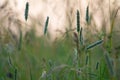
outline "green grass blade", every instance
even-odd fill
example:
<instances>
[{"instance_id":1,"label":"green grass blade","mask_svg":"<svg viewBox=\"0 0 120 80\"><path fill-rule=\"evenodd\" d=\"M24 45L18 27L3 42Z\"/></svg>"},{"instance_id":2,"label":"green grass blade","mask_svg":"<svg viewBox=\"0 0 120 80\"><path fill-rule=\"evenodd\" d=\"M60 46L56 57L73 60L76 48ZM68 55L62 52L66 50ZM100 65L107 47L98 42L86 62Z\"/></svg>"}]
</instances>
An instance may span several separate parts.
<instances>
[{"instance_id":1,"label":"green grass blade","mask_svg":"<svg viewBox=\"0 0 120 80\"><path fill-rule=\"evenodd\" d=\"M83 35L82 30L83 30L81 26L80 33L80 41L81 45L85 44L83 42Z\"/></svg>"},{"instance_id":2,"label":"green grass blade","mask_svg":"<svg viewBox=\"0 0 120 80\"><path fill-rule=\"evenodd\" d=\"M48 16L45 23L44 34L44 36L47 32L47 30L49 21L49 17Z\"/></svg>"},{"instance_id":3,"label":"green grass blade","mask_svg":"<svg viewBox=\"0 0 120 80\"><path fill-rule=\"evenodd\" d=\"M32 72L30 67L30 80L33 80L32 76Z\"/></svg>"},{"instance_id":4,"label":"green grass blade","mask_svg":"<svg viewBox=\"0 0 120 80\"><path fill-rule=\"evenodd\" d=\"M88 60L89 60L87 55L86 58L86 66L88 64Z\"/></svg>"},{"instance_id":5,"label":"green grass blade","mask_svg":"<svg viewBox=\"0 0 120 80\"><path fill-rule=\"evenodd\" d=\"M113 68L112 63L110 60L110 58L108 54L109 53L105 53L105 57L108 68L111 75L112 76L114 76L114 72Z\"/></svg>"},{"instance_id":6,"label":"green grass blade","mask_svg":"<svg viewBox=\"0 0 120 80\"><path fill-rule=\"evenodd\" d=\"M17 69L15 69L15 80L17 80Z\"/></svg>"},{"instance_id":7,"label":"green grass blade","mask_svg":"<svg viewBox=\"0 0 120 80\"><path fill-rule=\"evenodd\" d=\"M22 31L20 29L20 34L18 46L18 50L21 50L22 46Z\"/></svg>"}]
</instances>

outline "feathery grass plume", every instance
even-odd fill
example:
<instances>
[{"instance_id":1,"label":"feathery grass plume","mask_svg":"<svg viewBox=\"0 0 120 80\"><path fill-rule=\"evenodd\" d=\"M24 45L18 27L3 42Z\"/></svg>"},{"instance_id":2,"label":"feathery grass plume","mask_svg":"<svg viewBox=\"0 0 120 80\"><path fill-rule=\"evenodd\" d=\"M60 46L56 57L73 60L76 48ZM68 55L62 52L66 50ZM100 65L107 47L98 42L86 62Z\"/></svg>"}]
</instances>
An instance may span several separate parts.
<instances>
[{"instance_id":1,"label":"feathery grass plume","mask_svg":"<svg viewBox=\"0 0 120 80\"><path fill-rule=\"evenodd\" d=\"M22 46L22 31L20 29L20 34L18 46L18 50L21 50Z\"/></svg>"},{"instance_id":2,"label":"feathery grass plume","mask_svg":"<svg viewBox=\"0 0 120 80\"><path fill-rule=\"evenodd\" d=\"M89 6L87 6L86 11L86 22L89 23Z\"/></svg>"},{"instance_id":3,"label":"feathery grass plume","mask_svg":"<svg viewBox=\"0 0 120 80\"><path fill-rule=\"evenodd\" d=\"M29 4L30 3L26 2L25 14L25 19L27 22L28 17L29 5Z\"/></svg>"},{"instance_id":4,"label":"feathery grass plume","mask_svg":"<svg viewBox=\"0 0 120 80\"><path fill-rule=\"evenodd\" d=\"M78 9L77 11L77 32L81 31L80 30L80 14Z\"/></svg>"},{"instance_id":5,"label":"feathery grass plume","mask_svg":"<svg viewBox=\"0 0 120 80\"><path fill-rule=\"evenodd\" d=\"M17 80L17 69L15 69L15 80Z\"/></svg>"},{"instance_id":6,"label":"feathery grass plume","mask_svg":"<svg viewBox=\"0 0 120 80\"><path fill-rule=\"evenodd\" d=\"M114 72L113 68L112 63L110 60L109 54L106 52L104 54L108 68L111 75L112 76L114 76Z\"/></svg>"},{"instance_id":7,"label":"feathery grass plume","mask_svg":"<svg viewBox=\"0 0 120 80\"><path fill-rule=\"evenodd\" d=\"M99 62L97 62L96 65L96 70L97 70L99 66Z\"/></svg>"},{"instance_id":8,"label":"feathery grass plume","mask_svg":"<svg viewBox=\"0 0 120 80\"><path fill-rule=\"evenodd\" d=\"M103 41L104 40L100 40L95 42L94 43L86 47L87 50L92 48L102 43Z\"/></svg>"},{"instance_id":9,"label":"feathery grass plume","mask_svg":"<svg viewBox=\"0 0 120 80\"><path fill-rule=\"evenodd\" d=\"M49 21L49 17L48 16L45 23L44 34L44 36L47 32L47 29Z\"/></svg>"}]
</instances>

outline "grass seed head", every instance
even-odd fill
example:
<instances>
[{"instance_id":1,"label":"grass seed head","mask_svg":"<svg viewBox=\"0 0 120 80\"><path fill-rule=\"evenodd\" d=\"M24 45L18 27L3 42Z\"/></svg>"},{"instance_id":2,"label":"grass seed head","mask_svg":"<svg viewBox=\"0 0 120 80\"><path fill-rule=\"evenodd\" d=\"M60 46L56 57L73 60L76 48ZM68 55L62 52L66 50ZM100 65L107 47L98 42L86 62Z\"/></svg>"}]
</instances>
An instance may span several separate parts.
<instances>
[{"instance_id":1,"label":"grass seed head","mask_svg":"<svg viewBox=\"0 0 120 80\"><path fill-rule=\"evenodd\" d=\"M78 10L77 11L77 32L81 31L80 30L80 14Z\"/></svg>"},{"instance_id":2,"label":"grass seed head","mask_svg":"<svg viewBox=\"0 0 120 80\"><path fill-rule=\"evenodd\" d=\"M89 23L89 6L87 6L86 11L86 22Z\"/></svg>"},{"instance_id":3,"label":"grass seed head","mask_svg":"<svg viewBox=\"0 0 120 80\"><path fill-rule=\"evenodd\" d=\"M97 41L92 44L86 47L88 48L86 48L87 50L92 48L102 43L103 41L104 40L101 40Z\"/></svg>"},{"instance_id":4,"label":"grass seed head","mask_svg":"<svg viewBox=\"0 0 120 80\"><path fill-rule=\"evenodd\" d=\"M49 17L48 16L45 23L44 34L44 36L47 32L47 30L49 21Z\"/></svg>"},{"instance_id":5,"label":"grass seed head","mask_svg":"<svg viewBox=\"0 0 120 80\"><path fill-rule=\"evenodd\" d=\"M27 22L28 17L29 7L29 3L27 1L25 11L25 19Z\"/></svg>"}]
</instances>

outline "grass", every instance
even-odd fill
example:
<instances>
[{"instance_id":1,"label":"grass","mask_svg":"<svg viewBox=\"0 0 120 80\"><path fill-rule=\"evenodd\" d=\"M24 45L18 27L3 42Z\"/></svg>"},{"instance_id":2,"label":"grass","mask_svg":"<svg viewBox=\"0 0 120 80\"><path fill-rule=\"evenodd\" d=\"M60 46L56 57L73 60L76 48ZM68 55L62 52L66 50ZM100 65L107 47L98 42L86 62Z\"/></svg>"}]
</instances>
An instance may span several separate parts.
<instances>
[{"instance_id":1,"label":"grass","mask_svg":"<svg viewBox=\"0 0 120 80\"><path fill-rule=\"evenodd\" d=\"M90 40L86 40L86 36L83 35L84 31L80 24L80 13L78 9L77 11L77 16L76 20L77 24L76 29L71 31L71 33L65 33L66 37L64 39L60 39L53 41L55 42L50 42L45 35L50 33L47 33L47 27L49 26L48 21L49 23L49 18L48 16L45 23L44 34L44 35L40 37L36 37L34 29L33 29L24 37L22 33L22 30L20 30L20 35L18 39L18 43L14 43L14 42L11 36L8 31L5 30L6 35L5 36L4 34L5 38L0 40L0 80L119 80L119 76L118 76L120 73L116 71L119 70L119 65L116 64L118 64L119 54L118 55L114 54L112 54L112 47L113 37L111 35L110 39L108 35L99 36L102 34L97 33L98 36L94 36L90 33L88 34L92 36ZM89 12L89 7L88 5L86 12L86 21L89 28L90 22L89 24L90 19ZM25 19L27 22L28 16L29 4L27 1L26 5L25 14ZM113 28L113 24L112 22L111 28L112 30ZM111 30L110 35L114 32ZM7 40L8 44L4 42ZM104 38L108 37L108 39ZM70 34L72 33L73 35Z\"/></svg>"}]
</instances>

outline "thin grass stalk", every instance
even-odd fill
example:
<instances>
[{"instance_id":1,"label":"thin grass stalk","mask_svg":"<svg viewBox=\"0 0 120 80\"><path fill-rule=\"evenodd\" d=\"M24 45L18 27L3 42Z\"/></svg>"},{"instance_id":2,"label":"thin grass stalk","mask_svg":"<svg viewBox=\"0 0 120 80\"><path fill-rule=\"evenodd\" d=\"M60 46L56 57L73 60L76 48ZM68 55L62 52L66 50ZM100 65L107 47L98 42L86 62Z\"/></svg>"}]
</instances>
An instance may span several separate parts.
<instances>
[{"instance_id":1,"label":"thin grass stalk","mask_svg":"<svg viewBox=\"0 0 120 80\"><path fill-rule=\"evenodd\" d=\"M86 57L86 66L88 63L88 54Z\"/></svg>"},{"instance_id":2,"label":"thin grass stalk","mask_svg":"<svg viewBox=\"0 0 120 80\"><path fill-rule=\"evenodd\" d=\"M81 45L85 44L83 42L83 36L82 32L82 28L81 26L80 33L80 41Z\"/></svg>"},{"instance_id":3,"label":"thin grass stalk","mask_svg":"<svg viewBox=\"0 0 120 80\"><path fill-rule=\"evenodd\" d=\"M15 80L17 80L17 69L15 69Z\"/></svg>"},{"instance_id":4,"label":"thin grass stalk","mask_svg":"<svg viewBox=\"0 0 120 80\"><path fill-rule=\"evenodd\" d=\"M115 13L115 14L111 22L111 24L110 33L108 37L109 39L108 44L109 42L109 53L111 53L112 47L112 42L113 30L115 22L116 17L120 8L120 6Z\"/></svg>"},{"instance_id":5,"label":"thin grass stalk","mask_svg":"<svg viewBox=\"0 0 120 80\"><path fill-rule=\"evenodd\" d=\"M31 68L29 68L30 70L30 80L33 80L32 75Z\"/></svg>"},{"instance_id":6,"label":"thin grass stalk","mask_svg":"<svg viewBox=\"0 0 120 80\"><path fill-rule=\"evenodd\" d=\"M20 51L22 47L22 31L20 29L20 34L18 46L18 50Z\"/></svg>"},{"instance_id":7,"label":"thin grass stalk","mask_svg":"<svg viewBox=\"0 0 120 80\"><path fill-rule=\"evenodd\" d=\"M114 72L112 64L110 60L110 56L109 58L108 53L105 53L105 57L108 68L111 75L112 76L114 76Z\"/></svg>"},{"instance_id":8,"label":"thin grass stalk","mask_svg":"<svg viewBox=\"0 0 120 80\"><path fill-rule=\"evenodd\" d=\"M80 53L79 44L79 40L78 35L75 31L74 34L74 40L76 44L76 48L79 56L80 58Z\"/></svg>"}]
</instances>

